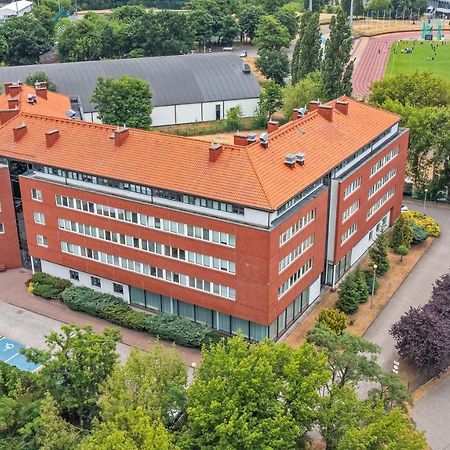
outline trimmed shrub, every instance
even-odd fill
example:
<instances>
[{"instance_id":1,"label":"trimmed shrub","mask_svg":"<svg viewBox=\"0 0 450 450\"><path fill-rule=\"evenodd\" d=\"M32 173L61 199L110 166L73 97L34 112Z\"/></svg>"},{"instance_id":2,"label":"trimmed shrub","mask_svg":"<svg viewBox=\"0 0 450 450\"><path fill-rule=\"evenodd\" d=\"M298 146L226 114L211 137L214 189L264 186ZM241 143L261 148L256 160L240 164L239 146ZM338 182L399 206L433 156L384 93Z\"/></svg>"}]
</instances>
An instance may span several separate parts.
<instances>
[{"instance_id":1,"label":"trimmed shrub","mask_svg":"<svg viewBox=\"0 0 450 450\"><path fill-rule=\"evenodd\" d=\"M412 245L419 244L427 239L429 235L427 231L413 222L410 222L413 233L412 238L412 242L410 243L414 244Z\"/></svg>"},{"instance_id":2,"label":"trimmed shrub","mask_svg":"<svg viewBox=\"0 0 450 450\"><path fill-rule=\"evenodd\" d=\"M163 313L159 313L152 315L133 310L130 306L121 299L112 295L100 293L89 288L72 286L64 291L62 298L64 302L72 309L78 311L82 311L94 316L104 319L127 328L143 331L148 331L149 333L162 339L169 340L183 346L192 347L200 347L212 330L205 326L193 322L187 319Z\"/></svg>"},{"instance_id":3,"label":"trimmed shrub","mask_svg":"<svg viewBox=\"0 0 450 450\"><path fill-rule=\"evenodd\" d=\"M344 331L347 326L347 315L343 312L337 309L331 308L324 308L320 313L317 319L316 324L324 324L336 333L340 334Z\"/></svg>"},{"instance_id":4,"label":"trimmed shrub","mask_svg":"<svg viewBox=\"0 0 450 450\"><path fill-rule=\"evenodd\" d=\"M209 333L209 331L207 327L194 323L188 319L168 314L161 313L153 316L148 316L144 325L146 330L151 334L166 340L173 341L180 345L188 347L200 347Z\"/></svg>"},{"instance_id":5,"label":"trimmed shrub","mask_svg":"<svg viewBox=\"0 0 450 450\"><path fill-rule=\"evenodd\" d=\"M409 249L405 246L403 245L401 245L396 248L396 253L400 255L400 261L403 261L403 257L407 255L409 253Z\"/></svg>"},{"instance_id":6,"label":"trimmed shrub","mask_svg":"<svg viewBox=\"0 0 450 450\"><path fill-rule=\"evenodd\" d=\"M85 312L89 314L112 322L130 329L141 330L145 330L144 324L148 314L135 311L121 299L112 295L101 293L85 287L74 287L66 289L62 296L63 301L73 310Z\"/></svg>"},{"instance_id":7,"label":"trimmed shrub","mask_svg":"<svg viewBox=\"0 0 450 450\"><path fill-rule=\"evenodd\" d=\"M64 290L72 285L70 281L61 278L55 277L45 273L41 272L36 272L32 277L30 284L33 287L29 288L29 292L41 297L49 299L54 298L60 298Z\"/></svg>"},{"instance_id":8,"label":"trimmed shrub","mask_svg":"<svg viewBox=\"0 0 450 450\"><path fill-rule=\"evenodd\" d=\"M438 237L440 234L440 228L436 221L431 217L424 214L418 211L410 210L402 214L408 221L412 222L420 227L424 229L428 232L430 236L434 237Z\"/></svg>"},{"instance_id":9,"label":"trimmed shrub","mask_svg":"<svg viewBox=\"0 0 450 450\"><path fill-rule=\"evenodd\" d=\"M373 270L366 270L363 272L365 278L368 289L370 294L372 293L372 287L374 287L374 293L377 291L380 285L380 284L377 278L375 276L375 286L373 286Z\"/></svg>"}]
</instances>

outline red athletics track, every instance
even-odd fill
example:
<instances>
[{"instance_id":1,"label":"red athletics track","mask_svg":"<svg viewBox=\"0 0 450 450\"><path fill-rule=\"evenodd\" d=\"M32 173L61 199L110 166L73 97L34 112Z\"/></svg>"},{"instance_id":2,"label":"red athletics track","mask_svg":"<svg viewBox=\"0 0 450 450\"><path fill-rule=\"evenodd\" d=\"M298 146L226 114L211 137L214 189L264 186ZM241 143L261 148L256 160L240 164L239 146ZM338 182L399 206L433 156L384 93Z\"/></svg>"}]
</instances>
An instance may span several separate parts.
<instances>
[{"instance_id":1,"label":"red athletics track","mask_svg":"<svg viewBox=\"0 0 450 450\"><path fill-rule=\"evenodd\" d=\"M421 37L421 31L410 31L408 32L401 32L376 36L370 38L362 56L355 68L352 79L353 87L353 94L357 97L366 97L370 92L370 88L372 83L382 78L384 74L389 56L389 52L392 42L400 40L419 38Z\"/></svg>"}]
</instances>

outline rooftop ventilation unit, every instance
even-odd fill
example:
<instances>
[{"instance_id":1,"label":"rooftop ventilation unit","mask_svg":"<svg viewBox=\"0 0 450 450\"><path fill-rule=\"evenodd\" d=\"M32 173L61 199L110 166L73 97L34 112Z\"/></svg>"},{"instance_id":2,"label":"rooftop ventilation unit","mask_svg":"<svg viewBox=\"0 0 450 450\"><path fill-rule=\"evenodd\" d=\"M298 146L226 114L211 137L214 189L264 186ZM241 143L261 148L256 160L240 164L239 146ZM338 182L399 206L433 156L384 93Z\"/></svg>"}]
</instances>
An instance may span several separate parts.
<instances>
[{"instance_id":1,"label":"rooftop ventilation unit","mask_svg":"<svg viewBox=\"0 0 450 450\"><path fill-rule=\"evenodd\" d=\"M269 144L269 136L267 132L262 132L260 136L260 141L261 145L265 148L267 148Z\"/></svg>"},{"instance_id":2,"label":"rooftop ventilation unit","mask_svg":"<svg viewBox=\"0 0 450 450\"><path fill-rule=\"evenodd\" d=\"M300 118L301 117L302 117L307 113L307 109L305 108L299 108L298 110Z\"/></svg>"},{"instance_id":3,"label":"rooftop ventilation unit","mask_svg":"<svg viewBox=\"0 0 450 450\"><path fill-rule=\"evenodd\" d=\"M28 94L28 98L27 99L28 103L32 104L35 103L36 103L37 99L36 101L36 96L37 95L29 93L31 94Z\"/></svg>"},{"instance_id":4,"label":"rooftop ventilation unit","mask_svg":"<svg viewBox=\"0 0 450 450\"><path fill-rule=\"evenodd\" d=\"M254 133L249 133L247 136L247 142L250 143L256 142L256 134Z\"/></svg>"},{"instance_id":5,"label":"rooftop ventilation unit","mask_svg":"<svg viewBox=\"0 0 450 450\"><path fill-rule=\"evenodd\" d=\"M71 109L70 109L66 111L65 114L67 117L72 119L76 118L76 117L78 113L75 111Z\"/></svg>"},{"instance_id":6,"label":"rooftop ventilation unit","mask_svg":"<svg viewBox=\"0 0 450 450\"><path fill-rule=\"evenodd\" d=\"M251 72L250 66L246 63L243 63L242 65L242 69L243 73L250 74L248 73L252 73Z\"/></svg>"},{"instance_id":7,"label":"rooftop ventilation unit","mask_svg":"<svg viewBox=\"0 0 450 450\"><path fill-rule=\"evenodd\" d=\"M290 167L294 167L296 162L296 156L292 154L289 154L285 155L284 163Z\"/></svg>"},{"instance_id":8,"label":"rooftop ventilation unit","mask_svg":"<svg viewBox=\"0 0 450 450\"><path fill-rule=\"evenodd\" d=\"M296 162L301 166L303 166L305 163L305 157L303 153L297 153L296 156Z\"/></svg>"}]
</instances>

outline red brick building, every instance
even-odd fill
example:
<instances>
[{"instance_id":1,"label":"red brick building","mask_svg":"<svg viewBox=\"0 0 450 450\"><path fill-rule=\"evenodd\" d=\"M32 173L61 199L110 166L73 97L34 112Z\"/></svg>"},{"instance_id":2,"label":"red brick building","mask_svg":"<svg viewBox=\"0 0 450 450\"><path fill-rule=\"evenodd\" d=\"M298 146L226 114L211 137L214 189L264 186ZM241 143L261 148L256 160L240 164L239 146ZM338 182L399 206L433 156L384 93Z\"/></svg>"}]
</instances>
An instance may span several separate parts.
<instances>
[{"instance_id":1,"label":"red brick building","mask_svg":"<svg viewBox=\"0 0 450 450\"><path fill-rule=\"evenodd\" d=\"M334 285L368 248L380 230L393 222L400 212L408 139L408 131L398 127L399 116L344 97L325 106L311 101L307 114L295 113L296 119L281 127L270 121L267 133L260 136L235 136L235 145L212 144L199 140L22 113L0 127L0 155L4 174L9 166L15 201L22 201L24 222L16 228L27 237L20 247L24 263L29 255L35 267L82 285L112 293L137 306L180 315L229 333L241 331L251 339L276 338L318 298L322 283ZM0 247L0 262L12 267L15 263L8 262L12 251ZM1 201L11 208L11 190L1 190ZM11 227L5 223L5 235Z\"/></svg>"}]
</instances>

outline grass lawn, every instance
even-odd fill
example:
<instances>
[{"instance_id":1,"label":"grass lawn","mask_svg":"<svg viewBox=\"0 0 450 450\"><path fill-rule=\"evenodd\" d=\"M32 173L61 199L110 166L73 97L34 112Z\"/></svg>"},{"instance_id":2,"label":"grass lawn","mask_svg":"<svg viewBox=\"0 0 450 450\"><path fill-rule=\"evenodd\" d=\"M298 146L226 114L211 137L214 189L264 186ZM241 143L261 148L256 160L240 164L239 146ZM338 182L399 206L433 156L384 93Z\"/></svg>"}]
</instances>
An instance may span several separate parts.
<instances>
[{"instance_id":1,"label":"grass lawn","mask_svg":"<svg viewBox=\"0 0 450 450\"><path fill-rule=\"evenodd\" d=\"M398 73L409 73L429 71L449 81L450 81L450 42L446 42L443 46L440 42L416 41L414 46L414 41L403 41L393 43L391 49L385 75L392 76ZM409 54L400 52L408 47L413 48L413 52ZM436 48L436 56L431 47L432 43Z\"/></svg>"}]
</instances>

